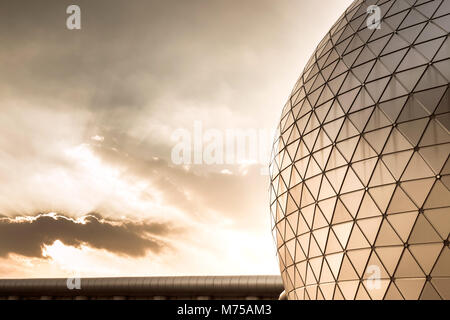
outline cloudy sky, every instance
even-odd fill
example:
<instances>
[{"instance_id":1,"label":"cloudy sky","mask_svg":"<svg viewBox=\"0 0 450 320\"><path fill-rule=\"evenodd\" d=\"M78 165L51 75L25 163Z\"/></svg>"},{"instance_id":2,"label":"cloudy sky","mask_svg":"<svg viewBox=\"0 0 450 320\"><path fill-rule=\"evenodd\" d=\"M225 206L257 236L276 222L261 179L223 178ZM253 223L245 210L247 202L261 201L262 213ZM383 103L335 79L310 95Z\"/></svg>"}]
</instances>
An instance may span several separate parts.
<instances>
[{"instance_id":1,"label":"cloudy sky","mask_svg":"<svg viewBox=\"0 0 450 320\"><path fill-rule=\"evenodd\" d=\"M214 164L179 165L173 162L174 133L182 131L194 135L195 126L217 134L240 129L269 132L275 128L283 106L297 78L317 44L352 0L236 0L34 1L0 1L0 277L122 276L276 274L278 269L272 242L268 202L268 176L263 174L265 165L244 158L226 165ZM68 30L66 8L74 2L81 7L81 30ZM271 148L271 135L259 140L259 148Z\"/></svg>"}]
</instances>

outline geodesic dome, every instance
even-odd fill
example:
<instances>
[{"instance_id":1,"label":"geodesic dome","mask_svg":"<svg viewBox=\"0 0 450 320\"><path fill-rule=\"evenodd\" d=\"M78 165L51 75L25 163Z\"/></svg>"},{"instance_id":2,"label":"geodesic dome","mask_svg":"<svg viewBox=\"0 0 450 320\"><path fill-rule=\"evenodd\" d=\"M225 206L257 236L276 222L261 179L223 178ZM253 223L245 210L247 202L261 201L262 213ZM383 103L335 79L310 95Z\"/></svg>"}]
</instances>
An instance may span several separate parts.
<instances>
[{"instance_id":1,"label":"geodesic dome","mask_svg":"<svg viewBox=\"0 0 450 320\"><path fill-rule=\"evenodd\" d=\"M396 0L362 1L354 1L321 42L305 68L283 110L274 145L271 167L271 213L282 279L289 299L450 299L450 252L449 243L450 221L450 39L450 1ZM367 10L370 5L378 5L382 17L379 30L368 27L367 21L370 16Z\"/></svg>"}]
</instances>

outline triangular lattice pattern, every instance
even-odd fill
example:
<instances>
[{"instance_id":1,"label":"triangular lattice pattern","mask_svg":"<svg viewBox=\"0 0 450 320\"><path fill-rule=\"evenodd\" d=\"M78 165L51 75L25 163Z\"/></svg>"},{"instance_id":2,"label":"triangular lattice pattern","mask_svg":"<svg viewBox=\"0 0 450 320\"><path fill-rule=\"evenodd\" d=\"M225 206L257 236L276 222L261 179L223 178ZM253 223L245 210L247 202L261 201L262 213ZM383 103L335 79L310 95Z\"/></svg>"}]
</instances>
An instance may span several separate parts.
<instances>
[{"instance_id":1,"label":"triangular lattice pattern","mask_svg":"<svg viewBox=\"0 0 450 320\"><path fill-rule=\"evenodd\" d=\"M283 110L274 147L271 168L271 213L283 281L289 299L450 299L450 253L449 242L450 220L450 38L450 0L375 0L367 1L357 0L351 5L321 42L304 70ZM372 30L367 27L368 6L376 4L382 11L381 28ZM373 282L374 275L379 281Z\"/></svg>"}]
</instances>

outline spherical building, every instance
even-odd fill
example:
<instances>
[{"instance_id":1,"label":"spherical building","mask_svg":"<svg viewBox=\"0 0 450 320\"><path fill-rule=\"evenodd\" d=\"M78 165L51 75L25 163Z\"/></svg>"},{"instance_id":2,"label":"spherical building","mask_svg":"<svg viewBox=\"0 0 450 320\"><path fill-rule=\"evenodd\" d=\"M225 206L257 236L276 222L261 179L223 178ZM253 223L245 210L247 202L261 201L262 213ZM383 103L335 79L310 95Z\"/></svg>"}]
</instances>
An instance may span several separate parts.
<instances>
[{"instance_id":1,"label":"spherical building","mask_svg":"<svg viewBox=\"0 0 450 320\"><path fill-rule=\"evenodd\" d=\"M271 168L271 210L280 266L286 293L290 299L450 299L450 252L449 243L450 221L450 38L450 0L427 1L415 0L362 1L356 0L347 10L321 42L304 70L283 110L274 147ZM382 18L379 27L368 23L372 16L367 7L377 5Z\"/></svg>"}]
</instances>

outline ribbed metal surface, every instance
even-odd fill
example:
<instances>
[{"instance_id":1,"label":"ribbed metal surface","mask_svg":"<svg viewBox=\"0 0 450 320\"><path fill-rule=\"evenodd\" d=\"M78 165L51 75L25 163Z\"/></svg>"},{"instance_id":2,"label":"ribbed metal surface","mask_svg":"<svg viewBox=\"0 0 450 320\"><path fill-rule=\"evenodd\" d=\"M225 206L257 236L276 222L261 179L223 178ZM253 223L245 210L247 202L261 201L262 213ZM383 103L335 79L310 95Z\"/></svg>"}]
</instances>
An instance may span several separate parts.
<instances>
[{"instance_id":1,"label":"ribbed metal surface","mask_svg":"<svg viewBox=\"0 0 450 320\"><path fill-rule=\"evenodd\" d=\"M81 278L81 289L68 290L67 279L10 279L0 280L0 297L20 296L53 297L75 296L98 297L117 296L136 297L143 296L152 297L156 296L175 297L197 297L201 296L212 297L277 297L284 290L280 276L210 276L208 277L144 277L122 278Z\"/></svg>"}]
</instances>

